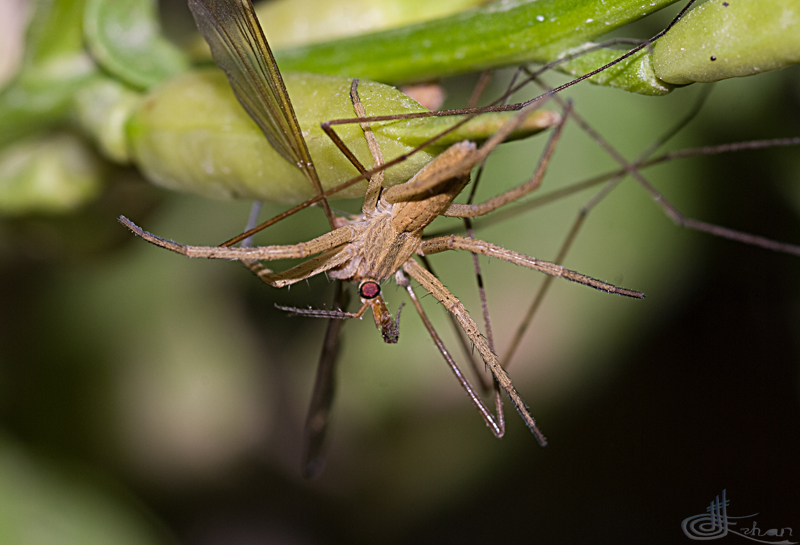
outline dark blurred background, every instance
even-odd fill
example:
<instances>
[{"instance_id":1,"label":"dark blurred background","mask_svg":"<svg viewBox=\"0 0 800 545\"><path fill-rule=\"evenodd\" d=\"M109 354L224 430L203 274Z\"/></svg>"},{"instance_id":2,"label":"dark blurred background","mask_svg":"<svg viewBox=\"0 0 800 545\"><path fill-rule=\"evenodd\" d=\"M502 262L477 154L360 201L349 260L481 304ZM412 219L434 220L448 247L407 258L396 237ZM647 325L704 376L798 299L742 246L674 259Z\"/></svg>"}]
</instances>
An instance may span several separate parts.
<instances>
[{"instance_id":1,"label":"dark blurred background","mask_svg":"<svg viewBox=\"0 0 800 545\"><path fill-rule=\"evenodd\" d=\"M551 443L541 449L507 403L507 437L495 440L448 371L409 305L404 311L399 345L385 345L369 319L346 324L325 474L310 483L300 477L300 440L325 322L288 316L273 305L328 307L334 294L325 277L281 291L267 287L236 263L189 260L145 244L115 222L121 213L159 235L192 244L217 244L242 230L250 203L217 202L165 192L144 183L133 170L120 169L101 198L73 215L0 218L0 543L122 543L253 544L498 542L502 540L561 543L633 542L672 543L686 541L680 521L701 513L726 488L729 516L759 515L739 525L800 530L799 455L800 259L676 228L635 182L628 180L592 213L564 264L570 268L647 293L645 301L627 300L556 281L509 371ZM800 154L792 147L676 161L645 174L686 215L782 241L800 243ZM667 149L800 135L800 73L796 68L717 84L700 115ZM691 107L700 90L696 84L659 99L583 85L572 92L577 109L626 157L633 158ZM477 237L545 259L554 258L579 209L596 190L476 230ZM502 355L542 278L507 264L482 261L498 351ZM613 161L573 125L563 138L541 193L616 167ZM504 145L489 164L477 198L487 198L530 177L544 139ZM480 308L469 255L453 254L432 260L437 274L479 320ZM310 210L260 235L260 244L292 243L312 238L326 228L320 210ZM464 360L442 308L428 297L423 302L454 354ZM463 104L477 78L446 81L451 105ZM384 288L394 311L405 298L397 287ZM442 222L431 230L459 230L458 222ZM500 74L491 92L499 93L508 74ZM337 202L334 207L351 210L359 204ZM267 205L264 219L281 209Z\"/></svg>"}]
</instances>

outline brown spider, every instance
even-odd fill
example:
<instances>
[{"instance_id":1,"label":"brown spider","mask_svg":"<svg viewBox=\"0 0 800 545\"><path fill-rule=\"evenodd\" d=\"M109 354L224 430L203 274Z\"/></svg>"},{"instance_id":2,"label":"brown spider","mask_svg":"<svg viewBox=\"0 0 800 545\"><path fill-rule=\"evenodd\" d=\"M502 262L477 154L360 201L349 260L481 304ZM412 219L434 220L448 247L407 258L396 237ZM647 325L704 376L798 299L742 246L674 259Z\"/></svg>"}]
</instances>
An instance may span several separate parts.
<instances>
[{"instance_id":1,"label":"brown spider","mask_svg":"<svg viewBox=\"0 0 800 545\"><path fill-rule=\"evenodd\" d=\"M335 279L357 283L362 305L357 312L287 309L299 314L337 319L363 316L369 307L386 343L398 342L398 322L391 315L381 293L381 284L393 276L398 284L406 289L435 343L495 436L504 435L504 421L499 387L505 391L541 445L547 443L503 367L462 303L429 271L413 258L455 249L490 256L609 292L641 299L643 294L608 284L554 264L502 248L491 243L454 235L423 239L424 230L438 215L466 218L482 216L516 200L538 188L571 109L568 105L563 116L546 112L544 125L556 126L532 179L515 188L477 205L452 203L469 181L472 168L483 162L491 151L521 125L544 101L529 104L479 148L468 140L453 145L407 182L387 189L382 188L383 170L387 165L366 119L361 125L376 166L369 173L342 144L342 150L369 182L361 212L356 218L335 217L331 211L323 191L279 71L249 0L188 0L199 29L209 43L216 63L226 72L237 97L278 153L304 172L318 196L258 227L217 247L181 245L146 232L122 216L119 220L136 234L156 245L192 257L240 260L272 287L284 287L324 272ZM491 371L495 381L496 416L491 413L444 348L409 283L409 275L438 300L454 316ZM315 202L321 202L333 230L309 241L300 244L234 248L230 246L259 229ZM328 339L336 336L338 319L331 322L307 421L304 463L306 476L314 476L321 468L318 457L332 396L332 368L336 350L327 346ZM289 270L275 273L259 262L290 258L307 259ZM366 116L354 79L351 94L358 121ZM322 126L336 142L336 134Z\"/></svg>"},{"instance_id":2,"label":"brown spider","mask_svg":"<svg viewBox=\"0 0 800 545\"><path fill-rule=\"evenodd\" d=\"M563 126L563 120L554 132L534 177L518 187L478 205L459 205L452 202L468 183L472 168L530 112L525 111L480 148L467 141L454 144L407 182L384 190L373 177L364 202L363 213L355 219L337 218L339 227L307 242L297 244L239 248L182 245L159 237L143 230L124 217L119 220L135 233L151 243L190 257L241 260L265 282L275 287L284 287L322 273L333 278L357 283L362 305L356 313L340 313L325 311L294 311L324 317L360 317L370 307L386 342L397 342L397 322L393 320L381 294L381 284L393 276L399 285L411 291L406 274L414 279L453 314L490 369L497 382L508 394L523 419L542 445L546 441L502 366L463 305L437 278L414 259L414 254L422 256L457 249L496 258L608 292L635 298L644 298L640 292L617 287L546 261L508 250L484 241L453 235L423 240L424 229L438 216L469 217L483 215L515 200L538 187ZM309 258L298 265L277 274L258 262L287 258ZM501 434L490 412L469 389L471 397L496 435Z\"/></svg>"}]
</instances>

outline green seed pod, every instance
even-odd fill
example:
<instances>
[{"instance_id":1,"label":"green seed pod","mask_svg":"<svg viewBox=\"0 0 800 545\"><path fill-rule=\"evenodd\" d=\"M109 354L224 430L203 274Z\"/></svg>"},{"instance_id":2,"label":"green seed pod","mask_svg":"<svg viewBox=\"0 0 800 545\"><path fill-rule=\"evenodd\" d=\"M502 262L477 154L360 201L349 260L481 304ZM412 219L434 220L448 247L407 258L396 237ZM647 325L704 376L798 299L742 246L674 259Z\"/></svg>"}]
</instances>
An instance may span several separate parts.
<instances>
[{"instance_id":1,"label":"green seed pod","mask_svg":"<svg viewBox=\"0 0 800 545\"><path fill-rule=\"evenodd\" d=\"M284 159L268 143L262 132L237 101L223 73L215 69L188 73L175 78L149 95L127 125L128 141L133 159L147 178L162 187L219 198L243 198L285 203L300 202L314 195L311 185L298 168ZM350 95L351 80L346 78L287 72L283 77L310 152L325 190L331 188L359 174L319 126L324 121L355 117ZM372 127L386 161L411 151L423 141L458 122L458 118L425 118L375 123ZM385 185L394 185L410 178L454 140L468 138L479 141L488 137L515 112L478 117L466 125L464 130L386 170ZM424 108L391 86L361 81L357 89L368 116L426 112ZM359 124L334 126L337 133L365 166L371 167L373 162ZM559 120L556 113L542 111L531 117L513 137L523 137L550 126ZM336 195L341 198L364 196L365 182Z\"/></svg>"},{"instance_id":2,"label":"green seed pod","mask_svg":"<svg viewBox=\"0 0 800 545\"><path fill-rule=\"evenodd\" d=\"M688 13L668 34L656 42L653 63L658 78L674 84L686 84L694 82L710 82L735 77L747 76L762 72L778 69L800 62L800 3L796 0L711 0Z\"/></svg>"}]
</instances>

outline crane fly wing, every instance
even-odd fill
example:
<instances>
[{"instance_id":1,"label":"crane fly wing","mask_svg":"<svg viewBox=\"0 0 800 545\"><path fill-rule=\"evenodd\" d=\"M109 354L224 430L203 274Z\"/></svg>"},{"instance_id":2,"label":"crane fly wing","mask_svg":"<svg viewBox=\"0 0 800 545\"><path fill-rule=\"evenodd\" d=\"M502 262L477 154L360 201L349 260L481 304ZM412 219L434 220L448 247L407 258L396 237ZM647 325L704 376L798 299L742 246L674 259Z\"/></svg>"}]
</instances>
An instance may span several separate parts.
<instances>
[{"instance_id":1,"label":"crane fly wing","mask_svg":"<svg viewBox=\"0 0 800 545\"><path fill-rule=\"evenodd\" d=\"M226 74L237 99L260 128L269 142L286 160L300 168L307 176L320 195L323 191L278 67L256 16L250 0L189 0L189 5L199 29L211 48L214 61Z\"/></svg>"},{"instance_id":2,"label":"crane fly wing","mask_svg":"<svg viewBox=\"0 0 800 545\"><path fill-rule=\"evenodd\" d=\"M336 365L341 345L340 332L346 320L330 318L328 323L322 350L318 364L313 392L306 420L304 432L302 459L302 471L305 478L312 479L320 475L324 468L325 459L323 450L330 414L335 392L335 377ZM336 294L334 300L334 308L346 309L349 301L349 292L343 288L343 282L336 280Z\"/></svg>"}]
</instances>

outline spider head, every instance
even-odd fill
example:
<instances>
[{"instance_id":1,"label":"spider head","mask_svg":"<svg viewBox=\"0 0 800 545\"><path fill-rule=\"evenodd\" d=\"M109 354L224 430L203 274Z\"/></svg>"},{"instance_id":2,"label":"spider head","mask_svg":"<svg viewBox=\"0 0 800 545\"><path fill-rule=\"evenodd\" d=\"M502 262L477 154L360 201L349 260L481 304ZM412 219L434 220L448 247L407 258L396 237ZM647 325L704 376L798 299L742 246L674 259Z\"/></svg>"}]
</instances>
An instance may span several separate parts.
<instances>
[{"instance_id":1,"label":"spider head","mask_svg":"<svg viewBox=\"0 0 800 545\"><path fill-rule=\"evenodd\" d=\"M396 319L393 319L381 294L381 288L378 282L370 279L366 279L361 282L358 289L363 304L369 304L372 309L376 325L380 329L385 343L392 344L397 343L399 338L399 311Z\"/></svg>"}]
</instances>

